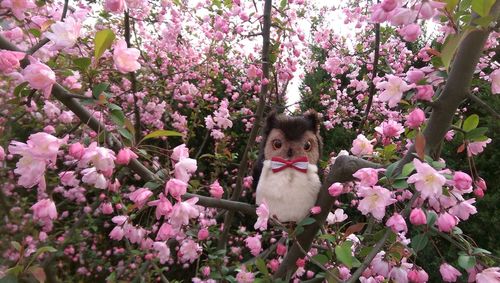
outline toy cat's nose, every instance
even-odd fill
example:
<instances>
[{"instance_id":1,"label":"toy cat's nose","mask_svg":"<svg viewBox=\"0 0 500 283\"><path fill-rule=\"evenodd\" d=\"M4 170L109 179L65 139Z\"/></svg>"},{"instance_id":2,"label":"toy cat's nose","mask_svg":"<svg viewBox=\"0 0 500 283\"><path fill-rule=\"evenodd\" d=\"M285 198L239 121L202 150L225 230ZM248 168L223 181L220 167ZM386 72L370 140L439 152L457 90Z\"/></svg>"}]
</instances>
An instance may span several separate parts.
<instances>
[{"instance_id":1,"label":"toy cat's nose","mask_svg":"<svg viewBox=\"0 0 500 283\"><path fill-rule=\"evenodd\" d=\"M293 156L293 152L292 148L289 148L287 152L287 157L290 158Z\"/></svg>"}]
</instances>

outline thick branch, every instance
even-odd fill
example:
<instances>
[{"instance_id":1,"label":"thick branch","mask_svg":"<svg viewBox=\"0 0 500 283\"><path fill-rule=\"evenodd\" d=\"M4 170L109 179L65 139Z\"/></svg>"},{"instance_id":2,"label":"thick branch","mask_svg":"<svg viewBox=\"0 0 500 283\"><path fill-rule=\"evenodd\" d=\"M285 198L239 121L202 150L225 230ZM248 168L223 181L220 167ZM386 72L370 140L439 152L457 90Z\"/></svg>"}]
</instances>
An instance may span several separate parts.
<instances>
[{"instance_id":1,"label":"thick branch","mask_svg":"<svg viewBox=\"0 0 500 283\"><path fill-rule=\"evenodd\" d=\"M312 216L316 221L306 227L303 233L297 236L298 242L293 244L290 250L285 257L274 277L275 279L282 278L287 274L295 272L296 266L295 261L303 255L300 246L306 251L309 250L314 239L320 228L326 220L328 214L332 208L335 199L328 194L328 189L334 182L345 182L354 180L352 175L358 170L362 168L380 168L380 165L358 158L351 156L339 156L330 168L330 172L322 186L316 205L321 207L321 211L319 214Z\"/></svg>"},{"instance_id":2,"label":"thick branch","mask_svg":"<svg viewBox=\"0 0 500 283\"><path fill-rule=\"evenodd\" d=\"M248 154L253 147L260 128L261 121L264 113L265 103L268 90L268 83L261 85L260 97L256 113L256 116L253 127L250 133L239 167L235 190L232 192L231 200L235 201L240 197L243 184L243 180L247 173L248 165ZM263 38L262 57L262 71L263 73L262 80L269 81L269 72L270 68L269 64L270 42L271 12L272 0L265 0L262 34ZM234 211L230 211L225 215L223 231L218 243L218 248L223 249L225 248L234 215Z\"/></svg>"}]
</instances>

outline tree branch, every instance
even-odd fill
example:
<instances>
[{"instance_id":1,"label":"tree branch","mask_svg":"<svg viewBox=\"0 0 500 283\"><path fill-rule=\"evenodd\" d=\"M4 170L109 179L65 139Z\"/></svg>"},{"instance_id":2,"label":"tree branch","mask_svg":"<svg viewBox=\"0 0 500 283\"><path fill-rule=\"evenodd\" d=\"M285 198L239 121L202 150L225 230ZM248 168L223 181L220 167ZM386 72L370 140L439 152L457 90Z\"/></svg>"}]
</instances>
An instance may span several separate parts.
<instances>
[{"instance_id":1,"label":"tree branch","mask_svg":"<svg viewBox=\"0 0 500 283\"><path fill-rule=\"evenodd\" d=\"M500 120L500 114L493 109L490 105L483 101L482 99L475 95L471 93L468 96L471 100L483 107L494 117L499 120Z\"/></svg>"},{"instance_id":2,"label":"tree branch","mask_svg":"<svg viewBox=\"0 0 500 283\"><path fill-rule=\"evenodd\" d=\"M135 120L134 124L135 134L135 139L138 143L141 139L141 117L140 110L138 104L138 99L136 95L137 89L137 83L136 76L135 72L130 72L129 75L131 83L131 90L133 95L134 103L134 116ZM130 33L130 18L129 13L127 8L124 13L124 35L128 48L131 48Z\"/></svg>"},{"instance_id":3,"label":"tree branch","mask_svg":"<svg viewBox=\"0 0 500 283\"><path fill-rule=\"evenodd\" d=\"M358 129L358 134L363 132L364 125L368 119L369 114L373 103L373 98L376 92L376 88L375 86L374 79L377 75L378 67L380 52L380 24L376 22L375 27L375 42L374 57L372 67L372 74L369 89L369 98L366 107L364 117L361 122Z\"/></svg>"},{"instance_id":4,"label":"tree branch","mask_svg":"<svg viewBox=\"0 0 500 283\"><path fill-rule=\"evenodd\" d=\"M265 102L268 90L268 83L261 85L261 89L254 124L249 136L239 167L235 189L232 194L231 199L232 201L236 201L240 197L243 184L243 180L247 173L248 165L248 154L253 147L260 128L261 121L263 117L265 105ZM262 34L263 38L262 57L262 71L263 73L262 80L268 80L270 67L269 63L270 43L271 12L272 0L265 0L263 19L263 23ZM230 211L225 215L223 231L218 242L218 249L225 249L226 244L234 215L234 211Z\"/></svg>"}]
</instances>

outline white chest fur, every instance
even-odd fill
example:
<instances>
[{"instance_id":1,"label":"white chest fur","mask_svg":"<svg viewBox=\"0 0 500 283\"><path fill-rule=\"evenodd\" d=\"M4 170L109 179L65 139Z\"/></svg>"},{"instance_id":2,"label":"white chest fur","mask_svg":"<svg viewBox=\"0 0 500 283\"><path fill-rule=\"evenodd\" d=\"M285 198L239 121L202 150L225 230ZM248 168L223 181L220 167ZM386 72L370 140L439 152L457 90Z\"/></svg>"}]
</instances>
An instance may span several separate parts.
<instances>
[{"instance_id":1,"label":"white chest fur","mask_svg":"<svg viewBox=\"0 0 500 283\"><path fill-rule=\"evenodd\" d=\"M257 188L256 193L256 203L259 205L265 201L267 203L271 216L275 216L280 222L299 222L308 215L310 208L312 208L316 202L318 193L320 189L321 185L319 177L317 173L318 169L315 164L309 164L307 173L300 172L292 168L288 168L276 173L272 172L270 164L270 160L265 160Z\"/></svg>"}]
</instances>

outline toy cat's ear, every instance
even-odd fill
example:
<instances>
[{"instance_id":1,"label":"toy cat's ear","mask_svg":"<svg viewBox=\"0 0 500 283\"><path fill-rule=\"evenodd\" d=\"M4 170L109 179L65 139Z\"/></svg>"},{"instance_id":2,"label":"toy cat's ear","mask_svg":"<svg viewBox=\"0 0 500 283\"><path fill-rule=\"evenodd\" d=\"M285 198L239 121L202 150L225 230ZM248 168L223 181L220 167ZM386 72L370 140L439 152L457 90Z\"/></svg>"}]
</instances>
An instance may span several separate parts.
<instances>
[{"instance_id":1,"label":"toy cat's ear","mask_svg":"<svg viewBox=\"0 0 500 283\"><path fill-rule=\"evenodd\" d=\"M271 111L268 115L266 119L265 127L264 128L264 134L267 135L268 135L270 131L274 128L275 128L277 119L277 115L276 111Z\"/></svg>"},{"instance_id":2,"label":"toy cat's ear","mask_svg":"<svg viewBox=\"0 0 500 283\"><path fill-rule=\"evenodd\" d=\"M316 133L319 133L320 129L321 122L321 118L320 118L318 113L314 110L310 109L303 115L305 119L309 121L311 126L310 129L311 130Z\"/></svg>"}]
</instances>

